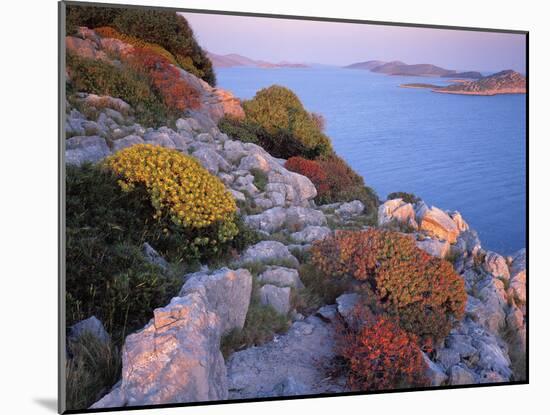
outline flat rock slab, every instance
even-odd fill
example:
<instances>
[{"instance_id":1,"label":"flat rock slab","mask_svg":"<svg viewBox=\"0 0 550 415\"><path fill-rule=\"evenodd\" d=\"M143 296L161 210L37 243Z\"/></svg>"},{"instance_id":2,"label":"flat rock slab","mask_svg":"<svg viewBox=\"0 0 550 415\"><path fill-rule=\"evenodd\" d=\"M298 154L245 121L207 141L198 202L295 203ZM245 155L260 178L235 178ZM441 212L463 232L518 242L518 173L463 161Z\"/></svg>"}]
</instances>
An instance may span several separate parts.
<instances>
[{"instance_id":1,"label":"flat rock slab","mask_svg":"<svg viewBox=\"0 0 550 415\"><path fill-rule=\"evenodd\" d=\"M345 380L329 378L323 366L334 357L333 351L334 341L332 323L323 322L319 317L311 316L302 321L295 322L287 333L260 347L253 347L234 353L227 362L227 369L229 393L229 399L242 399L264 397L301 395L345 392Z\"/></svg>"}]
</instances>

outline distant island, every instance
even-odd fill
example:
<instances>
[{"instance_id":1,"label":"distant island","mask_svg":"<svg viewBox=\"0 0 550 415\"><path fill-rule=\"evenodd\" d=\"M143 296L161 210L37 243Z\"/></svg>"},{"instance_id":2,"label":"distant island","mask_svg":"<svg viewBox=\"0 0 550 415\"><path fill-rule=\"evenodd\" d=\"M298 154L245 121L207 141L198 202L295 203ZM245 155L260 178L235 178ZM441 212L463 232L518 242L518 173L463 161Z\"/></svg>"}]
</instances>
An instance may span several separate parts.
<instances>
[{"instance_id":1,"label":"distant island","mask_svg":"<svg viewBox=\"0 0 550 415\"><path fill-rule=\"evenodd\" d=\"M214 67L222 68L239 67L273 68L287 67L288 68L306 68L310 66L300 63L295 63L284 61L278 63L274 63L260 60L255 60L235 53L231 54L221 55L210 52L206 52Z\"/></svg>"},{"instance_id":2,"label":"distant island","mask_svg":"<svg viewBox=\"0 0 550 415\"><path fill-rule=\"evenodd\" d=\"M396 61L386 62L378 60L369 60L371 61L360 62L345 66L344 68L351 69L359 69L368 70L372 72L396 76L428 76L451 77L459 79L478 79L482 78L482 74L475 71L459 72L455 70L446 69L432 64L407 64L401 61Z\"/></svg>"},{"instance_id":3,"label":"distant island","mask_svg":"<svg viewBox=\"0 0 550 415\"><path fill-rule=\"evenodd\" d=\"M512 70L505 70L500 72L484 77L474 81L467 81L459 82L446 86L441 86L424 83L412 83L399 85L404 88L427 88L435 92L452 94L473 95L483 95L487 96L501 94L522 94L526 93L526 78L521 74Z\"/></svg>"}]
</instances>

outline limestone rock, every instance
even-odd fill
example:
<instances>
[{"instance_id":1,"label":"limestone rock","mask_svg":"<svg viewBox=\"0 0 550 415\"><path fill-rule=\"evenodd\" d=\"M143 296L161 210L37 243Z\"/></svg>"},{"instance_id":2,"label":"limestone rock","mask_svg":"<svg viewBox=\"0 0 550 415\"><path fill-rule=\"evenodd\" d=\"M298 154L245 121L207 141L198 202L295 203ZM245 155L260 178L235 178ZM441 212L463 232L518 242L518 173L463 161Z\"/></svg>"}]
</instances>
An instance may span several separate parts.
<instances>
[{"instance_id":1,"label":"limestone rock","mask_svg":"<svg viewBox=\"0 0 550 415\"><path fill-rule=\"evenodd\" d=\"M486 255L483 267L486 271L496 277L500 277L506 280L510 280L510 274L506 260L504 257L494 252L489 251Z\"/></svg>"},{"instance_id":2,"label":"limestone rock","mask_svg":"<svg viewBox=\"0 0 550 415\"><path fill-rule=\"evenodd\" d=\"M463 218L459 211L454 211L449 214L451 218L455 223L459 231L462 232L469 230L469 225Z\"/></svg>"},{"instance_id":3,"label":"limestone rock","mask_svg":"<svg viewBox=\"0 0 550 415\"><path fill-rule=\"evenodd\" d=\"M259 291L260 298L260 302L264 305L273 307L278 313L286 315L290 310L290 287L279 287L270 284L266 284L261 287Z\"/></svg>"},{"instance_id":4,"label":"limestone rock","mask_svg":"<svg viewBox=\"0 0 550 415\"><path fill-rule=\"evenodd\" d=\"M123 406L152 405L228 399L226 371L223 357L219 349L221 333L220 320L216 314L208 310L208 303L206 298L197 291L182 297L174 297L169 305L155 310L153 319L144 329L127 337L122 351L123 365L121 386L93 405L93 408L103 408L108 405Z\"/></svg>"},{"instance_id":5,"label":"limestone rock","mask_svg":"<svg viewBox=\"0 0 550 415\"><path fill-rule=\"evenodd\" d=\"M454 366L449 370L450 374L449 379L449 383L452 385L465 385L472 384L476 383L475 374L470 371L470 370L463 366L458 364Z\"/></svg>"},{"instance_id":6,"label":"limestone rock","mask_svg":"<svg viewBox=\"0 0 550 415\"><path fill-rule=\"evenodd\" d=\"M416 245L421 249L433 256L440 258L444 258L449 254L451 246L448 241L441 241L433 239L425 239L421 241L416 241Z\"/></svg>"},{"instance_id":7,"label":"limestone rock","mask_svg":"<svg viewBox=\"0 0 550 415\"><path fill-rule=\"evenodd\" d=\"M146 241L143 245L143 251L144 255L148 262L150 262L150 263L158 266L164 270L168 269L168 264L166 260L149 244Z\"/></svg>"},{"instance_id":8,"label":"limestone rock","mask_svg":"<svg viewBox=\"0 0 550 415\"><path fill-rule=\"evenodd\" d=\"M72 341L78 341L83 335L88 334L93 336L103 344L110 344L110 336L106 331L101 321L94 316L74 324L69 330L68 338Z\"/></svg>"},{"instance_id":9,"label":"limestone rock","mask_svg":"<svg viewBox=\"0 0 550 415\"><path fill-rule=\"evenodd\" d=\"M86 162L96 163L105 157L111 154L110 150L104 138L97 136L76 136L66 140L65 144L66 148L65 155L65 160L67 164L71 164L80 165Z\"/></svg>"},{"instance_id":10,"label":"limestone rock","mask_svg":"<svg viewBox=\"0 0 550 415\"><path fill-rule=\"evenodd\" d=\"M145 134L143 138L146 143L160 146L168 148L176 148L175 143L171 139L169 135L165 132L155 131L150 131Z\"/></svg>"},{"instance_id":11,"label":"limestone rock","mask_svg":"<svg viewBox=\"0 0 550 415\"><path fill-rule=\"evenodd\" d=\"M264 272L258 276L258 282L266 284L270 284L281 287L304 288L303 284L296 269L277 266L268 266Z\"/></svg>"},{"instance_id":12,"label":"limestone rock","mask_svg":"<svg viewBox=\"0 0 550 415\"><path fill-rule=\"evenodd\" d=\"M426 375L430 381L430 386L441 386L448 378L448 377L442 367L431 360L429 358L424 352L421 352L424 360L427 366Z\"/></svg>"},{"instance_id":13,"label":"limestone rock","mask_svg":"<svg viewBox=\"0 0 550 415\"><path fill-rule=\"evenodd\" d=\"M231 167L228 162L215 151L209 148L203 147L193 153L193 157L197 158L203 167L205 167L210 173L214 174L218 174L219 171L227 172L231 170Z\"/></svg>"},{"instance_id":14,"label":"limestone rock","mask_svg":"<svg viewBox=\"0 0 550 415\"><path fill-rule=\"evenodd\" d=\"M294 206L289 208L277 207L269 209L259 214L245 217L245 223L254 228L269 233L273 233L285 228L295 232L299 231L308 226L322 226L326 225L326 218L322 212L314 209Z\"/></svg>"},{"instance_id":15,"label":"limestone rock","mask_svg":"<svg viewBox=\"0 0 550 415\"><path fill-rule=\"evenodd\" d=\"M309 225L301 231L290 234L290 238L294 241L300 243L311 243L315 241L324 239L332 233L331 229L325 226L321 226Z\"/></svg>"},{"instance_id":16,"label":"limestone rock","mask_svg":"<svg viewBox=\"0 0 550 415\"><path fill-rule=\"evenodd\" d=\"M127 147L134 146L132 145L140 144L144 143L144 141L140 136L134 135L131 135L124 137L114 141L113 144L113 149L115 152Z\"/></svg>"},{"instance_id":17,"label":"limestone rock","mask_svg":"<svg viewBox=\"0 0 550 415\"><path fill-rule=\"evenodd\" d=\"M341 217L345 218L349 218L360 214L364 212L365 207L363 203L358 200L354 200L354 201L343 203L339 208L335 210L335 213Z\"/></svg>"},{"instance_id":18,"label":"limestone rock","mask_svg":"<svg viewBox=\"0 0 550 415\"><path fill-rule=\"evenodd\" d=\"M217 314L220 320L221 331L223 335L236 328L242 330L246 317L250 301L252 289L252 276L247 269L242 269L232 270L228 268L222 268L210 274L203 273L193 276L186 281L181 290L179 295L184 296L189 293L198 292L205 296L208 301L209 309Z\"/></svg>"},{"instance_id":19,"label":"limestone rock","mask_svg":"<svg viewBox=\"0 0 550 415\"><path fill-rule=\"evenodd\" d=\"M511 276L510 281L509 291L516 304L523 305L527 302L526 282L527 278L526 265L526 250L522 249L514 256L511 264L510 271Z\"/></svg>"},{"instance_id":20,"label":"limestone rock","mask_svg":"<svg viewBox=\"0 0 550 415\"><path fill-rule=\"evenodd\" d=\"M401 198L388 200L378 207L378 224L381 226L392 223L394 221L399 223L409 225L414 229L418 228L415 218L415 212L412 204L404 202Z\"/></svg>"},{"instance_id":21,"label":"limestone rock","mask_svg":"<svg viewBox=\"0 0 550 415\"><path fill-rule=\"evenodd\" d=\"M430 208L422 202L420 202L416 212L417 220L420 229L437 238L449 241L449 243L454 244L459 234L459 230L455 222L451 219L447 213L438 208L433 206Z\"/></svg>"},{"instance_id":22,"label":"limestone rock","mask_svg":"<svg viewBox=\"0 0 550 415\"><path fill-rule=\"evenodd\" d=\"M355 293L346 293L348 294L343 294L339 296L336 300L337 308L338 313L350 324L353 323L354 315L354 310L360 299L359 295Z\"/></svg>"},{"instance_id":23,"label":"limestone rock","mask_svg":"<svg viewBox=\"0 0 550 415\"><path fill-rule=\"evenodd\" d=\"M491 276L487 276L477 284L476 289L478 293L478 297L483 303L486 312L489 316L485 321L485 327L493 333L497 333L500 329L504 328L505 318L505 312L504 310L507 305L507 298L503 282L498 279Z\"/></svg>"},{"instance_id":24,"label":"limestone rock","mask_svg":"<svg viewBox=\"0 0 550 415\"><path fill-rule=\"evenodd\" d=\"M235 353L228 359L227 369L230 399L240 399L294 395L298 392L302 395L342 392L346 390L345 380L327 377L324 368L318 362L329 362L334 356L334 334L332 325L315 316L311 316L302 321L295 322L286 334L276 337L273 341L258 347L252 347Z\"/></svg>"},{"instance_id":25,"label":"limestone rock","mask_svg":"<svg viewBox=\"0 0 550 415\"><path fill-rule=\"evenodd\" d=\"M240 263L260 262L273 264L274 263L282 261L287 261L293 266L298 267L299 264L297 260L290 252L286 246L280 242L276 241L262 241L247 248L240 258Z\"/></svg>"}]
</instances>

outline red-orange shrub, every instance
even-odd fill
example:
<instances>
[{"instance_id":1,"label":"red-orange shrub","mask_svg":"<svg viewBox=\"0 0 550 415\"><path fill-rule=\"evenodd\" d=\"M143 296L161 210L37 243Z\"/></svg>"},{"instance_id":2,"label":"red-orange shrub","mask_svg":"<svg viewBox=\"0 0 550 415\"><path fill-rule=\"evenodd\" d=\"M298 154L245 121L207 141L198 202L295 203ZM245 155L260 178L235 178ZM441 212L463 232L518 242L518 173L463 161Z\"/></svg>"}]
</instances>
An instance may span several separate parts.
<instances>
[{"instance_id":1,"label":"red-orange shrub","mask_svg":"<svg viewBox=\"0 0 550 415\"><path fill-rule=\"evenodd\" d=\"M317 161L311 160L296 156L288 159L285 164L285 168L309 178L317 189L317 198L323 198L327 196L330 189L327 181L328 179L326 174Z\"/></svg>"},{"instance_id":2,"label":"red-orange shrub","mask_svg":"<svg viewBox=\"0 0 550 415\"><path fill-rule=\"evenodd\" d=\"M133 70L145 76L149 81L156 94L160 97L165 106L172 112L180 112L190 108L196 108L199 104L198 92L181 77L175 57L169 52L159 45L147 42L135 37L120 33L111 27L102 27L94 29L101 37L117 39L133 47L121 53L120 59Z\"/></svg>"},{"instance_id":3,"label":"red-orange shrub","mask_svg":"<svg viewBox=\"0 0 550 415\"><path fill-rule=\"evenodd\" d=\"M347 378L349 386L352 390L365 391L393 389L397 388L427 386L427 380L426 373L427 367L418 345L416 336L405 331L389 317L382 316L370 318L358 327L341 327L338 333L336 349L336 354L344 359L347 372Z\"/></svg>"},{"instance_id":4,"label":"red-orange shrub","mask_svg":"<svg viewBox=\"0 0 550 415\"><path fill-rule=\"evenodd\" d=\"M142 72L149 76L153 87L162 98L165 104L170 110L183 111L190 108L196 108L199 104L199 99L198 92L185 81L180 75L179 71L169 60L146 47L135 47L125 58L126 62L134 69Z\"/></svg>"},{"instance_id":5,"label":"red-orange shrub","mask_svg":"<svg viewBox=\"0 0 550 415\"><path fill-rule=\"evenodd\" d=\"M351 277L364 283L375 294L380 305L388 312L398 317L403 328L420 336L428 343L432 340L440 340L448 334L454 321L463 318L466 301L466 294L463 281L454 271L449 262L433 257L416 247L414 240L406 235L390 231L371 228L364 231L341 231L330 237L316 242L312 248L312 260L315 266L329 278Z\"/></svg>"}]
</instances>

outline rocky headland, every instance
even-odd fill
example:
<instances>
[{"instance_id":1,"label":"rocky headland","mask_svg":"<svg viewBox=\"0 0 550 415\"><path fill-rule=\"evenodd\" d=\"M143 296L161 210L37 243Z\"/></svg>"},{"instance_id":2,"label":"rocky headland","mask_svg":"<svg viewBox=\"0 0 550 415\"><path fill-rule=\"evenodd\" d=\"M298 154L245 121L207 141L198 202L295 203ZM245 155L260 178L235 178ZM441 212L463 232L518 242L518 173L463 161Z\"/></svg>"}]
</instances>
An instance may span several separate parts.
<instances>
[{"instance_id":1,"label":"rocky headland","mask_svg":"<svg viewBox=\"0 0 550 415\"><path fill-rule=\"evenodd\" d=\"M235 53L222 55L211 52L208 52L208 56L214 67L220 68L243 67L268 68L306 68L310 66L302 63L285 62L285 61L276 63L260 60L252 59Z\"/></svg>"},{"instance_id":2,"label":"rocky headland","mask_svg":"<svg viewBox=\"0 0 550 415\"><path fill-rule=\"evenodd\" d=\"M138 109L119 97L78 90L66 101L65 162L76 169L101 164L124 151L147 144L192 158L221 183L237 204L237 214L247 228L257 235L256 240L216 261L203 261L197 269L178 272L180 266L158 251L170 252L170 246L159 249L151 239L143 245L143 258L156 269L175 270L176 291L171 299L145 313L147 323L121 336L121 370L114 375L116 379L94 395L90 408L99 408L343 392L353 390L345 371L333 369L338 357L339 332L367 296L354 282L331 297L319 292L321 271L311 266L311 252L318 243L346 231L361 232L371 229L411 240L423 259L439 264L449 262L464 291L464 311L445 336L421 351L427 386L476 384L518 381L525 379L526 325L526 250L507 257L483 249L475 230L470 228L459 212L446 212L419 199L391 198L373 206L354 198L327 203L317 198L325 190L315 176L308 177L290 170L286 160L272 155L260 145L244 141L237 131L230 135L221 131L219 122L225 118L243 119L252 110L227 91L214 87L183 68L177 67L178 77L190 85L198 102L184 111L169 125L148 125L137 121ZM68 51L77 56L119 65L133 45L83 27L65 39ZM105 317L87 316L69 327L70 345L82 341L85 332L102 344L108 344L113 335L104 329ZM251 332L262 329L262 336L250 341ZM120 232L116 225L110 225L109 232Z\"/></svg>"},{"instance_id":3,"label":"rocky headland","mask_svg":"<svg viewBox=\"0 0 550 415\"><path fill-rule=\"evenodd\" d=\"M343 67L349 69L359 69L368 70L375 73L379 73L396 76L412 76L443 77L447 78L451 77L459 79L478 79L482 77L481 73L474 71L459 72L455 70L446 69L432 64L407 64L401 61L395 61L387 62L376 60L369 60L371 61L360 62L351 64Z\"/></svg>"},{"instance_id":4,"label":"rocky headland","mask_svg":"<svg viewBox=\"0 0 550 415\"><path fill-rule=\"evenodd\" d=\"M406 88L425 88L430 89L434 92L451 94L472 95L478 95L489 96L503 94L526 94L526 78L519 73L511 70L505 70L479 79L474 81L467 81L461 80L450 85L446 86L439 86L431 84L418 83L402 84L401 87Z\"/></svg>"}]
</instances>

